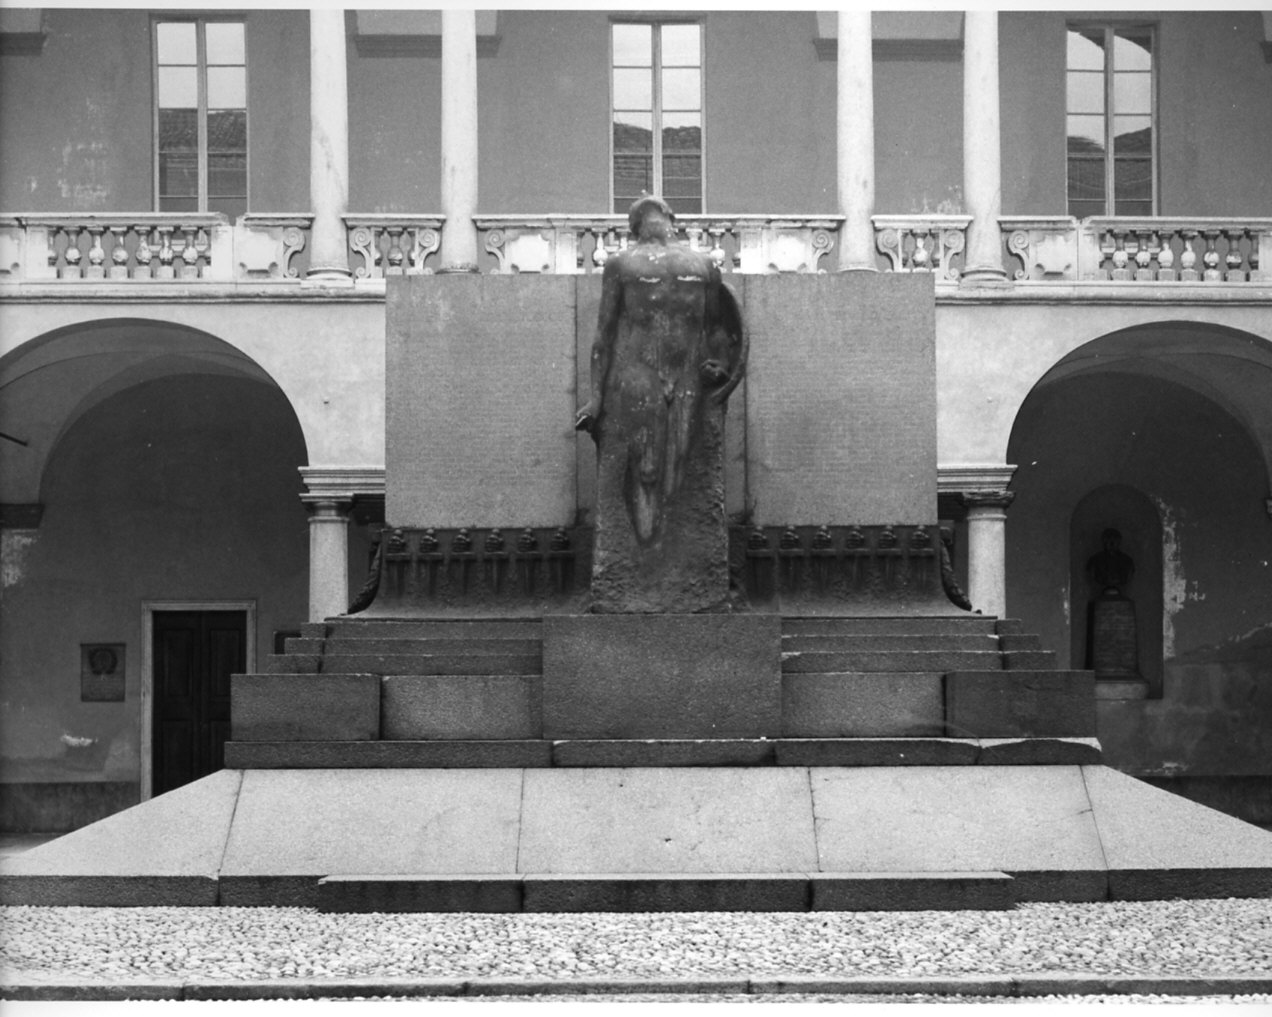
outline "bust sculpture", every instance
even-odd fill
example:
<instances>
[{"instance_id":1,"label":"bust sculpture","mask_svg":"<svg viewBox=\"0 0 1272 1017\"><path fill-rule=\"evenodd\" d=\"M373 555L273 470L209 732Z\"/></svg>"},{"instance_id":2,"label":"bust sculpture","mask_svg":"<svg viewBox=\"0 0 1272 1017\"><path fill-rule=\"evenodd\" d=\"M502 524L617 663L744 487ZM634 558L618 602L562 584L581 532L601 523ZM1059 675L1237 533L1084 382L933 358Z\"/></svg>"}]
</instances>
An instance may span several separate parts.
<instances>
[{"instance_id":1,"label":"bust sculpture","mask_svg":"<svg viewBox=\"0 0 1272 1017\"><path fill-rule=\"evenodd\" d=\"M719 607L728 596L727 532L723 493L723 435L725 403L744 375L747 351L738 304L711 257L676 240L673 210L658 197L644 197L633 204L629 216L633 244L605 261L597 329L591 355L589 400L577 411L575 427L589 432L597 446L597 500L591 607L593 611L692 612Z\"/></svg>"},{"instance_id":2,"label":"bust sculpture","mask_svg":"<svg viewBox=\"0 0 1272 1017\"><path fill-rule=\"evenodd\" d=\"M1086 572L1096 594L1088 604L1087 653L1087 666L1096 672L1097 679L1136 675L1138 667L1137 629L1134 602L1124 593L1134 574L1133 559L1120 549L1121 533L1113 528L1106 528L1101 535L1102 549L1087 560Z\"/></svg>"},{"instance_id":3,"label":"bust sculpture","mask_svg":"<svg viewBox=\"0 0 1272 1017\"><path fill-rule=\"evenodd\" d=\"M1132 579L1134 572L1134 563L1130 556L1120 550L1121 534L1116 528L1106 528L1101 535L1102 550L1089 558L1087 564L1087 574L1103 594L1114 595L1121 594Z\"/></svg>"}]
</instances>

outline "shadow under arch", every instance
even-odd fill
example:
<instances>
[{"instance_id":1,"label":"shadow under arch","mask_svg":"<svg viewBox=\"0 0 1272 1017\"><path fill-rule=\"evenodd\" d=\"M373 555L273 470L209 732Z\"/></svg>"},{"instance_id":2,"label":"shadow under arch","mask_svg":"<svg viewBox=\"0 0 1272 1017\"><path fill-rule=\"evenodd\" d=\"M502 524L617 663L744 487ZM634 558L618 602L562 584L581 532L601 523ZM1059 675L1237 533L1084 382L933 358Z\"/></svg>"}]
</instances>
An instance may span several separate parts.
<instances>
[{"instance_id":1,"label":"shadow under arch","mask_svg":"<svg viewBox=\"0 0 1272 1017\"><path fill-rule=\"evenodd\" d=\"M1043 372L1021 396L1008 440L1006 462L1021 462L1013 452L1022 411L1036 392L1074 377L1107 372L1162 379L1190 389L1223 409L1245 427L1260 448L1265 484L1272 495L1272 397L1272 340L1223 324L1165 317L1158 321L1143 322L1093 337L1073 349Z\"/></svg>"},{"instance_id":2,"label":"shadow under arch","mask_svg":"<svg viewBox=\"0 0 1272 1017\"><path fill-rule=\"evenodd\" d=\"M33 500L39 488L39 477L58 442L88 411L125 390L158 379L186 376L228 376L257 382L286 402L290 418L295 421L305 451L297 467L308 464L308 443L294 406L283 387L258 363L225 340L192 326L148 318L121 317L96 319L52 330L0 357L0 434L0 469L6 477L7 501Z\"/></svg>"}]
</instances>

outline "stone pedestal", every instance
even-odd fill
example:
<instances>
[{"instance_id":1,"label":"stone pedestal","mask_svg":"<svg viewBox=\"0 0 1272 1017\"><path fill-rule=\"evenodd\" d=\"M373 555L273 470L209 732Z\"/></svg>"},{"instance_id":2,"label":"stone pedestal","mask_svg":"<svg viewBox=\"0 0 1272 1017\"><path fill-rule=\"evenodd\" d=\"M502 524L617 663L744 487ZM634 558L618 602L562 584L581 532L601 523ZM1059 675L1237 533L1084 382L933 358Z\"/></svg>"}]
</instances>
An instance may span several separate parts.
<instances>
[{"instance_id":1,"label":"stone pedestal","mask_svg":"<svg viewBox=\"0 0 1272 1017\"><path fill-rule=\"evenodd\" d=\"M548 739L584 738L667 739L778 737L781 730L780 619L775 615L579 615L544 617L543 736Z\"/></svg>"},{"instance_id":2,"label":"stone pedestal","mask_svg":"<svg viewBox=\"0 0 1272 1017\"><path fill-rule=\"evenodd\" d=\"M1096 673L1097 680L1137 678L1137 635L1134 603L1129 598L1118 595L1105 595L1091 604L1091 665Z\"/></svg>"}]
</instances>

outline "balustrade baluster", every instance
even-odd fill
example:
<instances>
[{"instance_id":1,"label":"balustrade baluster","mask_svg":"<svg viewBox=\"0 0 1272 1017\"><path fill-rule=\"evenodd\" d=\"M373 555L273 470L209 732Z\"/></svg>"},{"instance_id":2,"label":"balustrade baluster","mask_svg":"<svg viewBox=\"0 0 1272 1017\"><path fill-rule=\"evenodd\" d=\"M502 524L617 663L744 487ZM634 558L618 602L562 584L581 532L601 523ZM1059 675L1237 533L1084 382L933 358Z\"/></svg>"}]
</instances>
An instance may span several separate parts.
<instances>
[{"instance_id":1,"label":"balustrade baluster","mask_svg":"<svg viewBox=\"0 0 1272 1017\"><path fill-rule=\"evenodd\" d=\"M176 251L172 244L172 237L175 227L168 225L161 225L157 228L160 235L159 265L154 276L159 279L170 280L175 278L176 271L175 266Z\"/></svg>"},{"instance_id":2,"label":"balustrade baluster","mask_svg":"<svg viewBox=\"0 0 1272 1017\"><path fill-rule=\"evenodd\" d=\"M129 274L128 265L130 258L126 245L126 237L130 227L126 224L109 226L112 239L112 247L110 253L111 266L109 270L109 278L114 279L127 279Z\"/></svg>"},{"instance_id":3,"label":"balustrade baluster","mask_svg":"<svg viewBox=\"0 0 1272 1017\"><path fill-rule=\"evenodd\" d=\"M91 237L91 244L88 254L88 265L85 271L85 278L96 279L104 279L107 273L104 266L106 255L101 242L105 227L95 224L90 224L87 229Z\"/></svg>"},{"instance_id":4,"label":"balustrade baluster","mask_svg":"<svg viewBox=\"0 0 1272 1017\"><path fill-rule=\"evenodd\" d=\"M1220 263L1220 256L1216 248L1216 243L1221 231L1217 229L1207 229L1202 232L1206 240L1206 249L1203 255L1203 263L1205 267L1203 278L1205 282L1221 281L1222 274L1218 267Z\"/></svg>"},{"instance_id":5,"label":"balustrade baluster","mask_svg":"<svg viewBox=\"0 0 1272 1017\"><path fill-rule=\"evenodd\" d=\"M1175 255L1173 244L1174 235L1173 231L1165 234L1165 238L1160 241L1157 258L1159 267L1157 275L1158 281L1166 282L1175 281L1177 277L1174 269Z\"/></svg>"},{"instance_id":6,"label":"balustrade baluster","mask_svg":"<svg viewBox=\"0 0 1272 1017\"><path fill-rule=\"evenodd\" d=\"M1246 232L1244 228L1229 228L1224 231L1228 246L1225 262L1227 269L1225 276L1226 282L1244 282L1248 278L1244 269L1245 259L1241 250L1241 244Z\"/></svg>"},{"instance_id":7,"label":"balustrade baluster","mask_svg":"<svg viewBox=\"0 0 1272 1017\"><path fill-rule=\"evenodd\" d=\"M1112 258L1114 267L1110 277L1115 281L1129 281L1132 277L1131 273L1127 266L1131 255L1137 246L1133 238L1129 242L1129 251L1127 235L1123 230L1114 229L1114 237L1116 246Z\"/></svg>"},{"instance_id":8,"label":"balustrade baluster","mask_svg":"<svg viewBox=\"0 0 1272 1017\"><path fill-rule=\"evenodd\" d=\"M1194 246L1194 242L1199 234L1196 230L1186 229L1180 231L1183 240L1184 248L1180 256L1180 280L1184 282L1195 282L1199 280L1199 275L1196 269L1197 256Z\"/></svg>"},{"instance_id":9,"label":"balustrade baluster","mask_svg":"<svg viewBox=\"0 0 1272 1017\"><path fill-rule=\"evenodd\" d=\"M925 230L916 230L913 235L914 239L914 246L911 258L911 271L931 271L934 266L932 262L932 254L928 250L926 246L930 234ZM939 263L939 254L937 259Z\"/></svg>"},{"instance_id":10,"label":"balustrade baluster","mask_svg":"<svg viewBox=\"0 0 1272 1017\"><path fill-rule=\"evenodd\" d=\"M405 259L405 254L400 246L400 240L404 232L404 227L398 226L388 226L385 231L390 239L387 253L385 257L387 264L384 270L385 276L394 276L403 275L405 271L404 263Z\"/></svg>"},{"instance_id":11,"label":"balustrade baluster","mask_svg":"<svg viewBox=\"0 0 1272 1017\"><path fill-rule=\"evenodd\" d=\"M198 251L195 245L195 236L196 228L186 225L180 228L183 235L183 244L180 251L180 265L178 274L181 279L198 278Z\"/></svg>"},{"instance_id":12,"label":"balustrade baluster","mask_svg":"<svg viewBox=\"0 0 1272 1017\"><path fill-rule=\"evenodd\" d=\"M727 255L722 244L722 240L727 228L723 225L711 225L708 231L712 239L712 246L709 253L713 261L721 272L725 272ZM732 272L734 265L730 263L727 270Z\"/></svg>"},{"instance_id":13,"label":"balustrade baluster","mask_svg":"<svg viewBox=\"0 0 1272 1017\"><path fill-rule=\"evenodd\" d=\"M1160 252L1160 247L1152 231L1148 229L1139 229L1137 240L1137 249L1134 255L1136 265L1135 280L1140 281L1154 281L1155 273L1152 267L1153 260Z\"/></svg>"},{"instance_id":14,"label":"balustrade baluster","mask_svg":"<svg viewBox=\"0 0 1272 1017\"><path fill-rule=\"evenodd\" d=\"M1114 268L1113 259L1114 255L1117 250L1117 244L1113 232L1110 228L1105 234L1099 248L1101 256L1100 265L1100 271L1096 277L1110 279ZM1104 267L1107 262L1108 268Z\"/></svg>"},{"instance_id":15,"label":"balustrade baluster","mask_svg":"<svg viewBox=\"0 0 1272 1017\"><path fill-rule=\"evenodd\" d=\"M81 266L82 254L79 247L80 228L76 227L68 227L64 231L67 237L67 243L64 254L64 265L60 272L61 278L72 278L77 279L82 277L82 270Z\"/></svg>"},{"instance_id":16,"label":"balustrade baluster","mask_svg":"<svg viewBox=\"0 0 1272 1017\"><path fill-rule=\"evenodd\" d=\"M135 224L132 228L137 237L134 259L135 264L132 273L134 279L148 279L151 275L151 264L154 253L150 245L151 228L143 224Z\"/></svg>"}]
</instances>

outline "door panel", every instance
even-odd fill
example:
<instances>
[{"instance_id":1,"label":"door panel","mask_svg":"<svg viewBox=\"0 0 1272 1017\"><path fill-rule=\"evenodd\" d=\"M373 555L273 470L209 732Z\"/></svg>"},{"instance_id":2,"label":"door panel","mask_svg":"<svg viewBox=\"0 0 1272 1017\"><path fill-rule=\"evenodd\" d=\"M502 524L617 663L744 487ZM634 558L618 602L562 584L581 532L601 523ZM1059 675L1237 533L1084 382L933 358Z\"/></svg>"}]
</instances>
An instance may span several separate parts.
<instances>
[{"instance_id":1,"label":"door panel","mask_svg":"<svg viewBox=\"0 0 1272 1017\"><path fill-rule=\"evenodd\" d=\"M230 675L246 671L246 611L156 611L153 616L154 702L152 772L152 792L157 795L223 768L225 743L230 727Z\"/></svg>"}]
</instances>

